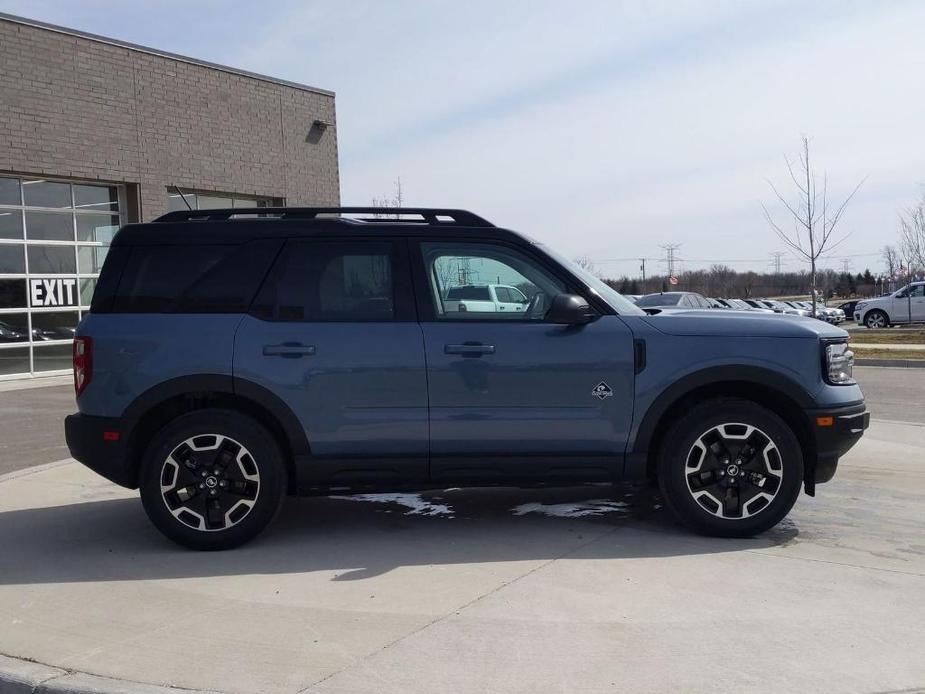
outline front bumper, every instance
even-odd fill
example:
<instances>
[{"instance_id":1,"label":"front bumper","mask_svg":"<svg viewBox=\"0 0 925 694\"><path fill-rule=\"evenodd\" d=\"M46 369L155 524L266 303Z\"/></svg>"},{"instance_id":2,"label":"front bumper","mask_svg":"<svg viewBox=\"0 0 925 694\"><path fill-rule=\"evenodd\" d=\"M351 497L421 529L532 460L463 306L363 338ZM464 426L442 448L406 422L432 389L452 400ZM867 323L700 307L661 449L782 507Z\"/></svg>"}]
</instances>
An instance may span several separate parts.
<instances>
[{"instance_id":1,"label":"front bumper","mask_svg":"<svg viewBox=\"0 0 925 694\"><path fill-rule=\"evenodd\" d=\"M126 442L128 431L124 421L118 418L101 417L82 414L76 414L65 417L65 430L66 442L72 457L103 477L121 486L134 489L137 485L135 472L128 460Z\"/></svg>"},{"instance_id":2,"label":"front bumper","mask_svg":"<svg viewBox=\"0 0 925 694\"><path fill-rule=\"evenodd\" d=\"M816 454L815 465L807 467L805 480L807 493L813 494L814 484L828 482L835 474L839 458L855 445L869 426L870 414L864 402L837 408L812 409L807 411L815 441Z\"/></svg>"}]
</instances>

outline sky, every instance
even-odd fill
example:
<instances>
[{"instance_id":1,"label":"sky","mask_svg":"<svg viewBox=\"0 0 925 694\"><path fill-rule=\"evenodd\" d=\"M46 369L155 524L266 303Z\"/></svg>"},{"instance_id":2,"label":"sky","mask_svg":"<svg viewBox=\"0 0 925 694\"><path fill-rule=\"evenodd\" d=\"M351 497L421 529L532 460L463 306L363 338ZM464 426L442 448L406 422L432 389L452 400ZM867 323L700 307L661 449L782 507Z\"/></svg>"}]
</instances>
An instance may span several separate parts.
<instances>
[{"instance_id":1,"label":"sky","mask_svg":"<svg viewBox=\"0 0 925 694\"><path fill-rule=\"evenodd\" d=\"M680 244L681 270L718 263L759 271L770 268L772 252L787 250L763 217L762 202L786 222L768 183L789 192L785 157L796 157L802 135L808 136L820 176L825 171L831 199L841 199L863 180L840 225L843 241L822 264L840 270L846 258L853 272L883 270L879 252L884 244L898 242L898 216L925 193L924 2L825 0L574 2L483 0L452 1L268 0L258 3L235 0L0 0L0 10L336 91L342 204L361 205L392 195L400 177L405 205L469 208L500 226L516 229L571 256L588 256L602 276L636 275L643 256L649 273L664 271L664 244ZM782 269L799 270L805 266L787 252Z\"/></svg>"}]
</instances>

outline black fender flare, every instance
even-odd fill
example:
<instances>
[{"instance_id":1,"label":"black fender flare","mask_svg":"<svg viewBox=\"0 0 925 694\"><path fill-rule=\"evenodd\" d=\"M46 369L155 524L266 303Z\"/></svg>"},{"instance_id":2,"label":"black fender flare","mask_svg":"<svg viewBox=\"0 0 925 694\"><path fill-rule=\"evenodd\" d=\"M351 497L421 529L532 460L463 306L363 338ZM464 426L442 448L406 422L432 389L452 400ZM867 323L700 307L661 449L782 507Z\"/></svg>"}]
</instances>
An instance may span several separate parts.
<instances>
[{"instance_id":1,"label":"black fender flare","mask_svg":"<svg viewBox=\"0 0 925 694\"><path fill-rule=\"evenodd\" d=\"M646 476L647 459L658 424L666 412L674 405L698 389L725 383L752 384L766 391L773 391L791 401L801 409L799 416L814 405L813 398L798 382L776 370L750 365L726 365L706 368L686 375L665 388L656 396L642 417L627 457L624 477L628 479L640 479Z\"/></svg>"},{"instance_id":2,"label":"black fender flare","mask_svg":"<svg viewBox=\"0 0 925 694\"><path fill-rule=\"evenodd\" d=\"M285 435L294 456L306 456L310 454L310 446L303 427L291 408L281 399L267 388L251 381L226 374L201 374L174 378L155 385L136 397L126 408L123 414L123 420L128 423L131 431L146 414L159 405L179 396L192 395L199 393L216 393L237 396L248 400L262 408L278 422Z\"/></svg>"}]
</instances>

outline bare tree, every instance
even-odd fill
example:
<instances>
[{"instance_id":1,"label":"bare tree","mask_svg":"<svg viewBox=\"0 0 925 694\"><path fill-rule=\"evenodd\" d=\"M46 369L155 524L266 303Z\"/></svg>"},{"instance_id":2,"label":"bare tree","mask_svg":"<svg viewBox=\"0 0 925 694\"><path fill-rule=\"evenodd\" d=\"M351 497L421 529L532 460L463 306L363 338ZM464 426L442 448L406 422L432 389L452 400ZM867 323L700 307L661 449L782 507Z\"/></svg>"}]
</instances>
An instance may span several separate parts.
<instances>
[{"instance_id":1,"label":"bare tree","mask_svg":"<svg viewBox=\"0 0 925 694\"><path fill-rule=\"evenodd\" d=\"M908 261L910 275L925 268L925 198L900 216L901 240L902 253Z\"/></svg>"},{"instance_id":2,"label":"bare tree","mask_svg":"<svg viewBox=\"0 0 925 694\"><path fill-rule=\"evenodd\" d=\"M586 271L591 274L597 275L594 262L588 255L582 255L582 256L575 258L574 261L577 265Z\"/></svg>"},{"instance_id":3,"label":"bare tree","mask_svg":"<svg viewBox=\"0 0 925 694\"><path fill-rule=\"evenodd\" d=\"M762 204L766 219L782 241L800 258L810 264L813 314L815 314L817 295L817 262L824 253L832 250L844 241L846 237L834 241L837 226L848 204L864 182L859 182L848 196L839 205L831 205L828 199L826 174L822 173L821 188L811 161L809 139L802 136L802 149L796 163L785 157L786 166L795 189L790 200L782 194L769 179L768 183L777 198L785 207L793 228L787 231L788 225L783 225L775 221L767 207Z\"/></svg>"},{"instance_id":4,"label":"bare tree","mask_svg":"<svg viewBox=\"0 0 925 694\"><path fill-rule=\"evenodd\" d=\"M384 196L381 198L373 198L371 202L371 207L386 208L401 208L403 205L403 192L401 180L399 176L394 183L395 193L391 198ZM375 213L375 218L398 218L398 214L379 213Z\"/></svg>"},{"instance_id":5,"label":"bare tree","mask_svg":"<svg viewBox=\"0 0 925 694\"><path fill-rule=\"evenodd\" d=\"M898 252L894 246L887 245L881 250L883 262L890 280L895 279L901 263Z\"/></svg>"},{"instance_id":6,"label":"bare tree","mask_svg":"<svg viewBox=\"0 0 925 694\"><path fill-rule=\"evenodd\" d=\"M714 293L718 288L718 293L722 296L729 296L731 293L731 287L737 273L729 266L722 264L715 264L710 267L709 273L714 286Z\"/></svg>"}]
</instances>

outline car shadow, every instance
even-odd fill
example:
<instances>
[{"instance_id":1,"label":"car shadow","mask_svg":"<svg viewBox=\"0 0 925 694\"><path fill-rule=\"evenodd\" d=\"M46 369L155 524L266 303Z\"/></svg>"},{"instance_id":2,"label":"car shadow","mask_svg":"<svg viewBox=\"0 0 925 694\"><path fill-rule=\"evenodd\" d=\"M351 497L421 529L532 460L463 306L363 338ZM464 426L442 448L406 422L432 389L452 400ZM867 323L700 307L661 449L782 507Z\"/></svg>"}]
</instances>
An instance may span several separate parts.
<instances>
[{"instance_id":1,"label":"car shadow","mask_svg":"<svg viewBox=\"0 0 925 694\"><path fill-rule=\"evenodd\" d=\"M148 521L137 498L104 500L0 513L0 585L101 581L126 581L254 574L273 574L334 571L334 581L363 580L401 567L560 559L603 559L692 555L763 549L792 541L799 532L788 520L758 538L736 540L699 537L680 528L663 508L656 492L648 487L612 487L608 485L549 489L494 488L435 490L420 494L390 494L347 497L316 497L288 500L275 524L250 544L226 552L195 552L178 547L161 536Z\"/></svg>"}]
</instances>

